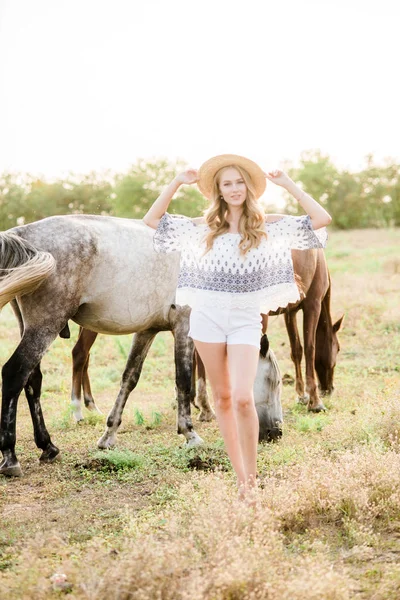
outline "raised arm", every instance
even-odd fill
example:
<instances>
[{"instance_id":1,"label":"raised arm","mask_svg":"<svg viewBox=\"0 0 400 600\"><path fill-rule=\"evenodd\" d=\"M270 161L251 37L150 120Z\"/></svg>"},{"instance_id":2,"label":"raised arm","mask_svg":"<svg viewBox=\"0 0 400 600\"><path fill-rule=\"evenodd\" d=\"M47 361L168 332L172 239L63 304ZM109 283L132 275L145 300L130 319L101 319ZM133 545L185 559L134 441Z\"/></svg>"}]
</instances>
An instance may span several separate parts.
<instances>
[{"instance_id":1,"label":"raised arm","mask_svg":"<svg viewBox=\"0 0 400 600\"><path fill-rule=\"evenodd\" d=\"M265 174L267 179L287 190L299 203L308 215L310 216L313 229L316 230L328 225L329 225L332 219L328 212L315 200L298 186L293 181L287 174L280 170L276 170Z\"/></svg>"},{"instance_id":2,"label":"raised arm","mask_svg":"<svg viewBox=\"0 0 400 600\"><path fill-rule=\"evenodd\" d=\"M160 220L167 210L174 195L182 184L194 184L198 179L198 170L190 169L177 175L171 183L166 187L155 201L143 218L144 223L154 229L157 229Z\"/></svg>"}]
</instances>

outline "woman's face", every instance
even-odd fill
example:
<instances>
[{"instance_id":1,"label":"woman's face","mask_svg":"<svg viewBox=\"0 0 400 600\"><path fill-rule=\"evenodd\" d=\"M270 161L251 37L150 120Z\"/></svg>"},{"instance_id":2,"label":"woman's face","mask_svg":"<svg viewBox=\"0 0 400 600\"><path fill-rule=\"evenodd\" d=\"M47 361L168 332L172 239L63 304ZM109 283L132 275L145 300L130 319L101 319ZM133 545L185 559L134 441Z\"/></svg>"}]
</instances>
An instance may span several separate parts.
<instances>
[{"instance_id":1,"label":"woman's face","mask_svg":"<svg viewBox=\"0 0 400 600\"><path fill-rule=\"evenodd\" d=\"M242 206L246 199L247 191L247 187L243 178L237 169L233 167L228 167L221 172L219 186L220 192L223 198L228 205L233 207Z\"/></svg>"}]
</instances>

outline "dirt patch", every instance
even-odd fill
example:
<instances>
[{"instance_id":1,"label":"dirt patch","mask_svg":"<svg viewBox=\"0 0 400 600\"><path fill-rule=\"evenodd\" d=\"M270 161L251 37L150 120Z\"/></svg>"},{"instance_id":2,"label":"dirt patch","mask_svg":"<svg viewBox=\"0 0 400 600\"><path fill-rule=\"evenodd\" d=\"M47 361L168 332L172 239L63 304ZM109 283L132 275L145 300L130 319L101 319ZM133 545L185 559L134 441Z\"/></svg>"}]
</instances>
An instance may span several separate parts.
<instances>
[{"instance_id":1,"label":"dirt patch","mask_svg":"<svg viewBox=\"0 0 400 600\"><path fill-rule=\"evenodd\" d=\"M213 471L217 470L222 471L228 471L228 469L221 461L216 459L212 457L206 457L204 458L198 455L190 458L187 463L189 468L194 470L209 471Z\"/></svg>"}]
</instances>

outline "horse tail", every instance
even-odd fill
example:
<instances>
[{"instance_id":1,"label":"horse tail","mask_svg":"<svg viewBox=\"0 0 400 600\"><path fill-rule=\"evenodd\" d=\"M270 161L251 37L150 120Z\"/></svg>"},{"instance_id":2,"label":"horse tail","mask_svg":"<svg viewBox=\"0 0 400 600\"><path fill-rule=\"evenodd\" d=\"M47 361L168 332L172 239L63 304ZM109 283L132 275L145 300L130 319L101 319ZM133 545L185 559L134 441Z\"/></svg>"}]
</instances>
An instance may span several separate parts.
<instances>
[{"instance_id":1,"label":"horse tail","mask_svg":"<svg viewBox=\"0 0 400 600\"><path fill-rule=\"evenodd\" d=\"M45 279L54 272L56 266L56 262L54 258L50 253L39 250L25 240L14 233L10 232L2 232L0 235L0 310L9 302L17 296L21 296L31 293L38 288Z\"/></svg>"}]
</instances>

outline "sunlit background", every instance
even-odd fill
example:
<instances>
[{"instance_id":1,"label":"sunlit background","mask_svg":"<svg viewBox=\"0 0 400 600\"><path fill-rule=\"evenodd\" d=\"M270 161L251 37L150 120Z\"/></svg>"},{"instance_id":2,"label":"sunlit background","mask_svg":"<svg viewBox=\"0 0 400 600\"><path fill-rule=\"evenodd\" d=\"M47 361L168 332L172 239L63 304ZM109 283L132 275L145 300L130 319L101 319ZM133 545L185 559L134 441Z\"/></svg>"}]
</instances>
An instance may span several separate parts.
<instances>
[{"instance_id":1,"label":"sunlit background","mask_svg":"<svg viewBox=\"0 0 400 600\"><path fill-rule=\"evenodd\" d=\"M0 127L0 171L15 170L55 177L71 171L79 173L105 169L123 171L139 157L182 158L195 167L213 154L232 152L248 155L267 169L297 162L302 151L317 148L330 155L337 166L359 169L370 152L379 161L388 156L400 159L398 10L396 1L340 0L263 0L34 0L1 0L0 34Z\"/></svg>"}]
</instances>

